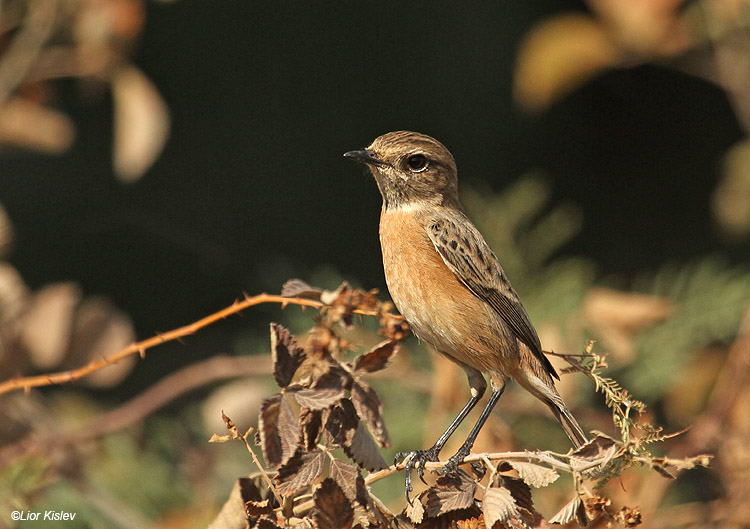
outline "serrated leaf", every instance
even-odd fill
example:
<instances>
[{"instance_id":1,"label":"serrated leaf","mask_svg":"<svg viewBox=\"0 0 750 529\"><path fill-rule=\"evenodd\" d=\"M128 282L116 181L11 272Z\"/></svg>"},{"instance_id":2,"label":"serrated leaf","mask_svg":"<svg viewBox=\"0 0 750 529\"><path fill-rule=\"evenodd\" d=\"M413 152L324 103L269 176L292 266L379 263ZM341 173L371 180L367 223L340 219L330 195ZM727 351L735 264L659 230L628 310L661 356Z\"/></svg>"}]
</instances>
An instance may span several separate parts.
<instances>
[{"instance_id":1,"label":"serrated leaf","mask_svg":"<svg viewBox=\"0 0 750 529\"><path fill-rule=\"evenodd\" d=\"M411 522L418 524L422 523L424 517L425 511L424 507L420 499L415 499L417 500L412 501L411 505L407 504L404 512Z\"/></svg>"},{"instance_id":2,"label":"serrated leaf","mask_svg":"<svg viewBox=\"0 0 750 529\"><path fill-rule=\"evenodd\" d=\"M290 391L288 394L301 406L316 410L327 408L339 400L345 394L343 389L336 390L334 389L316 389L310 388L296 391Z\"/></svg>"},{"instance_id":3,"label":"serrated leaf","mask_svg":"<svg viewBox=\"0 0 750 529\"><path fill-rule=\"evenodd\" d=\"M441 476L434 485L427 490L424 496L424 504L427 515L432 518L450 511L469 508L474 505L474 495L476 491L477 485L462 469L445 476Z\"/></svg>"},{"instance_id":4,"label":"serrated leaf","mask_svg":"<svg viewBox=\"0 0 750 529\"><path fill-rule=\"evenodd\" d=\"M263 400L261 403L258 425L258 440L267 464L272 468L281 464L283 459L282 443L277 427L282 395L279 392Z\"/></svg>"},{"instance_id":5,"label":"serrated leaf","mask_svg":"<svg viewBox=\"0 0 750 529\"><path fill-rule=\"evenodd\" d=\"M390 359L398 349L398 343L394 340L387 340L375 346L371 351L361 355L355 359L353 368L354 372L358 374L375 372L383 369L387 366Z\"/></svg>"},{"instance_id":6,"label":"serrated leaf","mask_svg":"<svg viewBox=\"0 0 750 529\"><path fill-rule=\"evenodd\" d=\"M267 464L272 467L280 465L293 455L299 442L300 435L298 421L287 399L282 394L278 393L263 400L261 404L258 433L261 447Z\"/></svg>"},{"instance_id":7,"label":"serrated leaf","mask_svg":"<svg viewBox=\"0 0 750 529\"><path fill-rule=\"evenodd\" d=\"M323 409L332 405L344 396L345 392L344 384L341 375L332 369L318 377L311 388L302 389L298 388L290 388L287 393L294 398L297 403L302 407L306 407L312 409Z\"/></svg>"},{"instance_id":8,"label":"serrated leaf","mask_svg":"<svg viewBox=\"0 0 750 529\"><path fill-rule=\"evenodd\" d=\"M530 486L521 479L509 476L502 476L500 480L500 485L509 491L515 502L517 507L525 510L530 513L535 513Z\"/></svg>"},{"instance_id":9,"label":"serrated leaf","mask_svg":"<svg viewBox=\"0 0 750 529\"><path fill-rule=\"evenodd\" d=\"M351 396L352 402L358 415L366 424L369 430L379 445L384 448L390 448L390 441L383 417L382 416L383 407L382 403L374 389L364 382L360 380L352 385Z\"/></svg>"},{"instance_id":10,"label":"serrated leaf","mask_svg":"<svg viewBox=\"0 0 750 529\"><path fill-rule=\"evenodd\" d=\"M492 487L485 491L482 507L485 523L488 528L492 528L497 521L503 523L518 515L518 508L512 495L508 489L504 487Z\"/></svg>"},{"instance_id":11,"label":"serrated leaf","mask_svg":"<svg viewBox=\"0 0 750 529\"><path fill-rule=\"evenodd\" d=\"M333 459L330 464L330 477L336 481L350 501L357 500L362 506L366 506L368 501L368 495L363 478L358 467L338 459Z\"/></svg>"},{"instance_id":12,"label":"serrated leaf","mask_svg":"<svg viewBox=\"0 0 750 529\"><path fill-rule=\"evenodd\" d=\"M313 497L314 503L313 516L313 520L317 529L348 529L352 527L353 519L353 510L349 500L336 482L331 477L324 479L321 485L315 492Z\"/></svg>"},{"instance_id":13,"label":"serrated leaf","mask_svg":"<svg viewBox=\"0 0 750 529\"><path fill-rule=\"evenodd\" d=\"M585 513L585 508L579 496L576 496L547 522L551 524L558 524L563 525L577 518L581 523L581 515L586 521L580 525L583 527L587 524L587 519Z\"/></svg>"},{"instance_id":14,"label":"serrated leaf","mask_svg":"<svg viewBox=\"0 0 750 529\"><path fill-rule=\"evenodd\" d=\"M290 279L283 284L281 291L281 297L301 297L319 300L321 295L322 289L314 287L299 279Z\"/></svg>"},{"instance_id":15,"label":"serrated leaf","mask_svg":"<svg viewBox=\"0 0 750 529\"><path fill-rule=\"evenodd\" d=\"M281 461L284 462L294 454L300 441L300 427L299 422L287 398L282 397L279 408L279 414L277 420L277 428L281 442Z\"/></svg>"},{"instance_id":16,"label":"serrated leaf","mask_svg":"<svg viewBox=\"0 0 750 529\"><path fill-rule=\"evenodd\" d=\"M350 440L344 443L344 451L350 458L369 471L374 471L388 468L388 465L378 450L377 446L368 432L361 422L359 422Z\"/></svg>"},{"instance_id":17,"label":"serrated leaf","mask_svg":"<svg viewBox=\"0 0 750 529\"><path fill-rule=\"evenodd\" d=\"M297 345L296 339L286 328L279 324L275 323L270 323L271 347L271 351L273 363L273 375L275 380L279 387L284 388L288 386L292 380L297 369L305 359L305 351Z\"/></svg>"},{"instance_id":18,"label":"serrated leaf","mask_svg":"<svg viewBox=\"0 0 750 529\"><path fill-rule=\"evenodd\" d=\"M523 481L530 486L537 488L544 487L552 483L559 478L559 474L555 470L534 463L514 461L508 461L512 468L516 470Z\"/></svg>"},{"instance_id":19,"label":"serrated leaf","mask_svg":"<svg viewBox=\"0 0 750 529\"><path fill-rule=\"evenodd\" d=\"M277 490L282 496L286 496L295 492L300 489L309 485L320 476L322 472L326 455L322 451L318 450L310 452L304 452L299 448L292 457L284 464L279 468L278 473L274 480L277 486Z\"/></svg>"}]
</instances>

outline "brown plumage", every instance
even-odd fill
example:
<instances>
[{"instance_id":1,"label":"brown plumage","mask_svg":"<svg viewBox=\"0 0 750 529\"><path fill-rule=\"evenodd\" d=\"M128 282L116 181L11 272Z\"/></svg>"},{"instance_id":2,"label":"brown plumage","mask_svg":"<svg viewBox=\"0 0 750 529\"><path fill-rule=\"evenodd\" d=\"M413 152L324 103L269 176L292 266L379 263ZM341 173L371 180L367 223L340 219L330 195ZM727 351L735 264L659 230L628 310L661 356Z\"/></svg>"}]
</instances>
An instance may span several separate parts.
<instances>
[{"instance_id":1,"label":"brown plumage","mask_svg":"<svg viewBox=\"0 0 750 529\"><path fill-rule=\"evenodd\" d=\"M421 478L424 462L434 460L449 437L485 392L486 384L482 373L488 373L493 392L489 402L463 446L447 463L446 471L453 470L469 452L478 433L502 393L508 378L513 378L550 408L576 448L586 442L586 437L554 387L555 370L543 353L538 336L517 294L508 280L495 254L463 211L458 198L456 166L452 155L439 141L421 134L402 131L382 135L364 150L348 152L344 155L368 166L376 181L383 199L380 226L380 236L386 282L395 305L410 324L418 337L462 367L468 376L472 397L456 419L431 449L412 453L407 463L407 499L411 487L409 470L416 465Z\"/></svg>"}]
</instances>

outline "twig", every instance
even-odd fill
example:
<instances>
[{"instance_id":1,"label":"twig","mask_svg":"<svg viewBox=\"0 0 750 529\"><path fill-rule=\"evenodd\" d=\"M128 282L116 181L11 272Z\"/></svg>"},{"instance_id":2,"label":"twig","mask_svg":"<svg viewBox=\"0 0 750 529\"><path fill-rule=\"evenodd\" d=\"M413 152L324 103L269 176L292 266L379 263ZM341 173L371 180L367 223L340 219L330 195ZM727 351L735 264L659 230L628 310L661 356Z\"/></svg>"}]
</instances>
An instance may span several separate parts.
<instances>
[{"instance_id":1,"label":"twig","mask_svg":"<svg viewBox=\"0 0 750 529\"><path fill-rule=\"evenodd\" d=\"M247 435L251 434L252 428L247 431L245 435L239 435L239 438L243 443L250 454L256 466L259 470L269 489L272 493L279 504L279 505L283 505L283 499L279 494L270 477L265 469L260 462L251 445L247 440Z\"/></svg>"},{"instance_id":2,"label":"twig","mask_svg":"<svg viewBox=\"0 0 750 529\"><path fill-rule=\"evenodd\" d=\"M137 353L144 359L146 350L170 341L194 334L199 330L229 316L236 314L249 307L265 303L280 303L284 309L287 304L299 305L305 307L321 308L327 305L319 301L303 298L288 298L277 295L270 295L264 293L236 301L230 306L190 324L130 345L116 353L102 359L92 361L86 365L75 369L42 375L27 377L16 377L0 383L0 395L16 390L21 389L27 392L34 387L66 383L78 380L92 373ZM353 313L369 316L380 316L376 311L355 309Z\"/></svg>"},{"instance_id":3,"label":"twig","mask_svg":"<svg viewBox=\"0 0 750 529\"><path fill-rule=\"evenodd\" d=\"M537 463L559 470L573 474L583 472L600 466L613 458L613 454L605 455L595 458L578 458L574 456L546 451L521 452L479 453L470 454L463 460L462 464L477 462L506 461ZM378 481L403 470L405 466L402 462L387 468L367 475L364 482L368 486ZM446 462L426 462L424 468L428 470L441 470ZM574 459L583 464L575 464L569 463Z\"/></svg>"}]
</instances>

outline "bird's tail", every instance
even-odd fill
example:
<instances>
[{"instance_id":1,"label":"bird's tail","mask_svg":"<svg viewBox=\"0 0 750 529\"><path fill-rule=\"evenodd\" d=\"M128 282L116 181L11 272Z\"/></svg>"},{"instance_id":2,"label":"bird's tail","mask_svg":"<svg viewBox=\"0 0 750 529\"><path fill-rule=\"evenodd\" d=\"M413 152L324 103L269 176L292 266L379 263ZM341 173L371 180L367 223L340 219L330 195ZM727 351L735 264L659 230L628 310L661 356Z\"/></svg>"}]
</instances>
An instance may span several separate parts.
<instances>
[{"instance_id":1,"label":"bird's tail","mask_svg":"<svg viewBox=\"0 0 750 529\"><path fill-rule=\"evenodd\" d=\"M544 399L545 402L560 423L563 429L570 439L576 449L587 443L588 441L582 429L559 395Z\"/></svg>"},{"instance_id":2,"label":"bird's tail","mask_svg":"<svg viewBox=\"0 0 750 529\"><path fill-rule=\"evenodd\" d=\"M550 377L546 381L537 376L528 376L515 379L526 389L547 405L559 422L567 435L576 449L587 443L588 441L582 429L566 405L554 386Z\"/></svg>"}]
</instances>

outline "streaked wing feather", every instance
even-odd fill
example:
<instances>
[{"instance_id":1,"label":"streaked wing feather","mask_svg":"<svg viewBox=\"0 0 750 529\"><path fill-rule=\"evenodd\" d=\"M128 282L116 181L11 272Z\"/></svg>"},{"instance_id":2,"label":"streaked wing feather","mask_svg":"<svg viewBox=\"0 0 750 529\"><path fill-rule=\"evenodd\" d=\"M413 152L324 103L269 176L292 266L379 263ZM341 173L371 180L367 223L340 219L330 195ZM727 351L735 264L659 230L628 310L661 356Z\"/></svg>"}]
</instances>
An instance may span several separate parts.
<instances>
[{"instance_id":1,"label":"streaked wing feather","mask_svg":"<svg viewBox=\"0 0 750 529\"><path fill-rule=\"evenodd\" d=\"M559 378L554 368L542 351L540 341L527 313L515 291L506 278L496 257L481 235L467 219L463 222L457 222L441 217L434 217L427 224L427 232L433 244L445 263L463 284L475 295L490 305L510 328L519 340L526 344L548 373L555 378Z\"/></svg>"}]
</instances>

